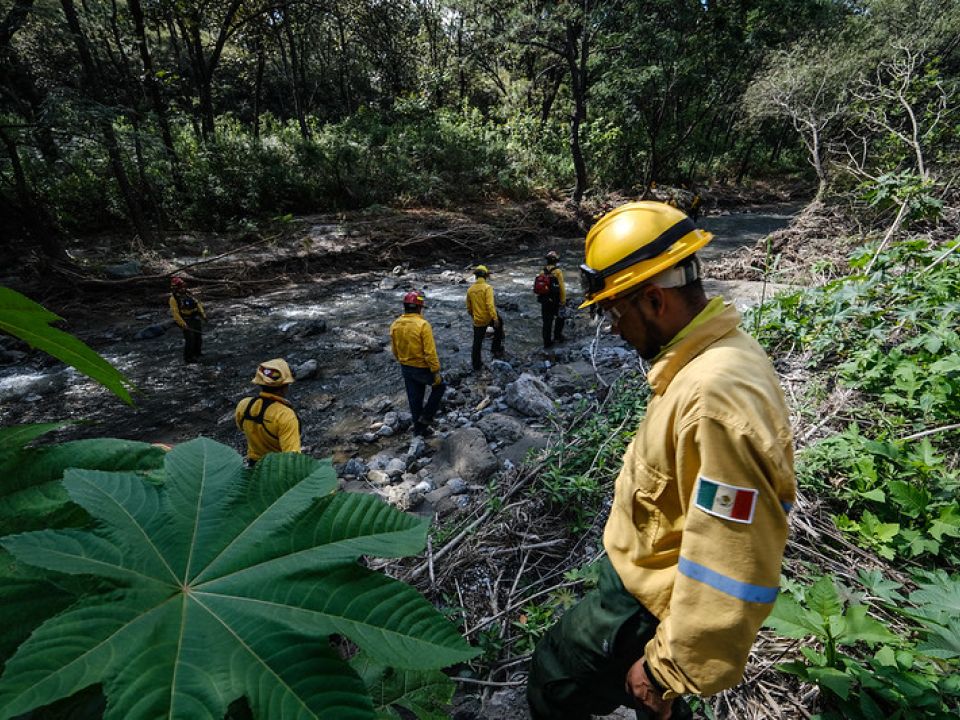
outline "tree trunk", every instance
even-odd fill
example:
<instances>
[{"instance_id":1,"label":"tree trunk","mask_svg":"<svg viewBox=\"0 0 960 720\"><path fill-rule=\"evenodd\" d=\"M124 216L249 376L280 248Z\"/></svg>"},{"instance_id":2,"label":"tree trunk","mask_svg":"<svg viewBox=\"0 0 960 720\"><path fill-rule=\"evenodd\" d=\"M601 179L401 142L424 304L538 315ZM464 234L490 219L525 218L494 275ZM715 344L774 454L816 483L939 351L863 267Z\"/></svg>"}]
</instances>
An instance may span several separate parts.
<instances>
[{"instance_id":1,"label":"tree trunk","mask_svg":"<svg viewBox=\"0 0 960 720\"><path fill-rule=\"evenodd\" d=\"M104 137L111 168L128 211L130 221L143 240L148 240L150 236L143 218L141 207L126 174L118 141L112 122L104 113L98 113L97 123ZM61 4L80 57L84 75L94 101L104 106L104 97L95 65L79 20L73 0L61 0Z\"/></svg>"},{"instance_id":2,"label":"tree trunk","mask_svg":"<svg viewBox=\"0 0 960 720\"><path fill-rule=\"evenodd\" d=\"M310 135L303 106L302 75L298 66L299 62L299 57L292 25L292 20L287 7L284 18L284 29L289 47L289 77L292 97L294 102L294 108L301 134L303 140L309 140Z\"/></svg>"},{"instance_id":3,"label":"tree trunk","mask_svg":"<svg viewBox=\"0 0 960 720\"><path fill-rule=\"evenodd\" d=\"M260 129L261 101L262 89L265 66L265 56L262 32L258 30L255 41L255 46L257 57L257 63L255 77L255 83L253 103L253 134L255 142L260 140Z\"/></svg>"},{"instance_id":4,"label":"tree trunk","mask_svg":"<svg viewBox=\"0 0 960 720\"><path fill-rule=\"evenodd\" d=\"M0 24L0 98L6 97L34 128L33 133L45 161L51 165L61 156L49 124L45 118L44 98L37 86L29 67L25 65L12 46L12 38L23 26L34 5L34 0L16 0Z\"/></svg>"},{"instance_id":5,"label":"tree trunk","mask_svg":"<svg viewBox=\"0 0 960 720\"><path fill-rule=\"evenodd\" d=\"M568 21L566 25L566 56L571 78L571 90L574 102L574 108L571 115L570 138L570 147L575 171L576 183L571 198L575 205L579 205L587 188L587 173L581 145L581 124L586 118L586 79L588 52L588 43L585 28L586 2L584 8L584 16L579 23Z\"/></svg>"},{"instance_id":6,"label":"tree trunk","mask_svg":"<svg viewBox=\"0 0 960 720\"><path fill-rule=\"evenodd\" d=\"M140 0L126 0L133 18L139 53L144 71L145 82L154 112L156 116L166 154L171 166L173 181L178 193L183 194L185 190L179 163L172 136L166 107L161 94L158 80L153 64L147 41L144 21L144 17Z\"/></svg>"},{"instance_id":7,"label":"tree trunk","mask_svg":"<svg viewBox=\"0 0 960 720\"><path fill-rule=\"evenodd\" d=\"M23 229L28 238L32 240L46 258L59 261L69 261L61 241L61 234L48 214L38 202L27 181L15 141L0 126L0 140L6 149L9 156L13 172L17 197L23 213Z\"/></svg>"}]
</instances>

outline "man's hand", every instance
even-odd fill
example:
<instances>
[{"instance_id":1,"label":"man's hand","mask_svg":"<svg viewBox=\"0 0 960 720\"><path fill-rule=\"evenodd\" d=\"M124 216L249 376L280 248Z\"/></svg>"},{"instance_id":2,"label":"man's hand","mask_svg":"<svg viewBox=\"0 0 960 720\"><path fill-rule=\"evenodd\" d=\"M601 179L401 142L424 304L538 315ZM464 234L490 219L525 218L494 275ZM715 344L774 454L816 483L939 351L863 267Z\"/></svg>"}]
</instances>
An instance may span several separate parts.
<instances>
[{"instance_id":1,"label":"man's hand","mask_svg":"<svg viewBox=\"0 0 960 720\"><path fill-rule=\"evenodd\" d=\"M441 384L442 382L442 376L440 372L438 371L433 374L433 386L437 386Z\"/></svg>"},{"instance_id":2,"label":"man's hand","mask_svg":"<svg viewBox=\"0 0 960 720\"><path fill-rule=\"evenodd\" d=\"M657 720L670 720L672 709L672 701L665 701L650 680L644 667L644 659L641 658L631 666L626 675L626 691L636 699L639 705L644 706L654 715Z\"/></svg>"}]
</instances>

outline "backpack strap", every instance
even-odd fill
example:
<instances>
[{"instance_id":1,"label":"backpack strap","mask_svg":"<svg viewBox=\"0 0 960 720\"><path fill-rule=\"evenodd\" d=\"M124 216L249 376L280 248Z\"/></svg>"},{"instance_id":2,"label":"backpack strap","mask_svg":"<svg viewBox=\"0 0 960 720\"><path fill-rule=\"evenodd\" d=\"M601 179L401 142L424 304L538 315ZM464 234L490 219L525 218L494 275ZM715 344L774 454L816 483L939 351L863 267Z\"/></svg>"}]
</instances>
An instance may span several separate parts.
<instances>
[{"instance_id":1,"label":"backpack strap","mask_svg":"<svg viewBox=\"0 0 960 720\"><path fill-rule=\"evenodd\" d=\"M251 398L245 407L243 416L241 420L241 425L248 420L260 425L266 434L275 439L279 437L267 429L264 423L264 419L267 408L276 401L271 398L265 398L259 395ZM253 404L258 400L262 401L259 411L255 416L251 411Z\"/></svg>"}]
</instances>

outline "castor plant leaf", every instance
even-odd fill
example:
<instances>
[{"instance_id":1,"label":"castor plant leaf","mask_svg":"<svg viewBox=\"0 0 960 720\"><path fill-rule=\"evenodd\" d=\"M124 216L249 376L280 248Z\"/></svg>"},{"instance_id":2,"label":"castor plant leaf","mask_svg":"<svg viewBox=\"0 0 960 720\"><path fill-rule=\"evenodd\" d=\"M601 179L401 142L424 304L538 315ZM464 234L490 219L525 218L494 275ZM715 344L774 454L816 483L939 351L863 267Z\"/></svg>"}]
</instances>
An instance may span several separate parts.
<instances>
[{"instance_id":1,"label":"castor plant leaf","mask_svg":"<svg viewBox=\"0 0 960 720\"><path fill-rule=\"evenodd\" d=\"M12 289L0 286L0 330L16 337L66 363L101 384L130 406L133 402L129 390L134 388L131 382L105 359L80 340L69 334L50 325L62 319L54 313Z\"/></svg>"},{"instance_id":2,"label":"castor plant leaf","mask_svg":"<svg viewBox=\"0 0 960 720\"><path fill-rule=\"evenodd\" d=\"M427 522L389 507L373 496L339 492L331 464L298 454L269 454L250 472L233 450L203 437L177 446L165 456L161 483L133 473L69 470L62 482L70 498L94 519L94 527L44 530L5 537L0 544L19 561L56 572L100 578L104 585L40 626L9 661L0 682L0 719L14 717L99 683L108 699L104 718L133 720L159 717L220 720L232 702L245 697L255 718L374 718L375 709L366 686L344 657L342 637L387 666L417 670L438 669L476 655L450 623L412 587L362 566L360 555L396 557L419 552L425 545Z\"/></svg>"},{"instance_id":3,"label":"castor plant leaf","mask_svg":"<svg viewBox=\"0 0 960 720\"><path fill-rule=\"evenodd\" d=\"M59 424L39 425L4 428L6 443L0 442L0 536L35 530L88 525L92 520L85 510L71 500L62 482L66 469L77 468L144 473L163 466L164 451L150 444L118 439L91 439L28 448L22 446L43 434L38 430L58 428ZM6 621L0 624L0 669L17 648L43 621L72 604L78 597L96 585L96 580L83 577L67 577L19 562L0 548L0 608Z\"/></svg>"}]
</instances>

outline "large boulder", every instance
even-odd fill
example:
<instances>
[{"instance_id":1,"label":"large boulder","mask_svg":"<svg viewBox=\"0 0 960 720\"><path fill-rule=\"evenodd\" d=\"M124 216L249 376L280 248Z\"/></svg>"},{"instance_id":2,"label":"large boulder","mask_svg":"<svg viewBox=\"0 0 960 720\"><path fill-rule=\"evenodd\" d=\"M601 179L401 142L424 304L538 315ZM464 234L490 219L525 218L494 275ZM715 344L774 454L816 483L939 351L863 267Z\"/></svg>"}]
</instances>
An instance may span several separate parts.
<instances>
[{"instance_id":1,"label":"large boulder","mask_svg":"<svg viewBox=\"0 0 960 720\"><path fill-rule=\"evenodd\" d=\"M483 433L488 442L500 442L508 444L518 441L525 433L525 427L520 421L513 417L499 413L487 414L477 422L477 426Z\"/></svg>"},{"instance_id":2,"label":"large boulder","mask_svg":"<svg viewBox=\"0 0 960 720\"><path fill-rule=\"evenodd\" d=\"M454 431L442 440L434 458L434 464L448 468L447 477L459 476L469 483L478 483L483 482L498 470L498 460L489 447L483 432L477 428L462 428ZM441 475L439 466L434 474Z\"/></svg>"},{"instance_id":3,"label":"large boulder","mask_svg":"<svg viewBox=\"0 0 960 720\"><path fill-rule=\"evenodd\" d=\"M530 417L543 417L553 412L554 408L555 393L549 386L540 379L528 373L523 373L516 381L509 384L505 387L504 400L509 406Z\"/></svg>"}]
</instances>

